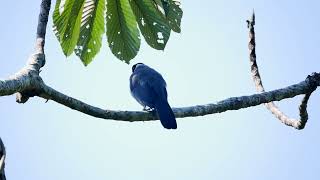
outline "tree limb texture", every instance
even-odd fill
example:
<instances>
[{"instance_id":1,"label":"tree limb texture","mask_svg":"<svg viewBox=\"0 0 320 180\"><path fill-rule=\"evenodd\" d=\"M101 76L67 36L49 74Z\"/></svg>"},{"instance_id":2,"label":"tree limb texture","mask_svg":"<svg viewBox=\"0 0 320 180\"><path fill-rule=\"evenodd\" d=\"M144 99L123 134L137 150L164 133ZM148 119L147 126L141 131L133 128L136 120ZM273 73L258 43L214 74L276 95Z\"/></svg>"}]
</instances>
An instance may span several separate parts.
<instances>
[{"instance_id":1,"label":"tree limb texture","mask_svg":"<svg viewBox=\"0 0 320 180\"><path fill-rule=\"evenodd\" d=\"M44 52L45 38L46 31L49 14L50 9L51 5L51 0L42 0L40 7L40 11L38 21L37 31L36 35L35 52L29 59L26 68L19 72L20 76L19 74L14 77L16 79L21 79L22 83L23 83L23 79L29 79L29 81L42 81L39 75L40 69L42 67L45 65L45 56ZM16 101L19 103L25 103L29 98L34 96L38 94L37 90L38 92L37 85L40 83L35 83L37 84L23 84L25 85L30 85L23 89L19 91L15 91L17 92L16 97Z\"/></svg>"},{"instance_id":2,"label":"tree limb texture","mask_svg":"<svg viewBox=\"0 0 320 180\"><path fill-rule=\"evenodd\" d=\"M307 92L305 94L300 106L299 105L300 116L300 120L295 120L297 119L290 118L286 115L272 102L266 103L265 105L269 111L273 114L283 123L289 126L291 126L297 129L303 129L308 119L307 106L308 100L311 94L316 88L316 87L312 88ZM256 60L256 53L255 48L256 50L255 35L254 27L255 23L255 16L254 11L250 20L247 20L249 31L249 54L251 66L251 72L253 80L255 84L256 90L259 92L265 92L265 91L259 71L258 66Z\"/></svg>"},{"instance_id":3,"label":"tree limb texture","mask_svg":"<svg viewBox=\"0 0 320 180\"><path fill-rule=\"evenodd\" d=\"M309 76L306 80L296 84L284 88L262 93L250 95L251 96L232 97L218 102L209 104L192 106L189 107L173 108L174 113L177 118L192 117L224 112L230 110L236 110L274 101L279 101L283 99L290 98L298 95L305 94L315 87L319 86L320 78L320 74L314 73L313 75ZM117 120L124 121L141 121L158 120L158 118L147 112L137 111L117 111L100 109L100 108L89 105L81 101L68 96L61 93L46 85L43 86L43 93L39 96L46 99L50 99L56 102L64 105L70 108L98 118Z\"/></svg>"}]
</instances>

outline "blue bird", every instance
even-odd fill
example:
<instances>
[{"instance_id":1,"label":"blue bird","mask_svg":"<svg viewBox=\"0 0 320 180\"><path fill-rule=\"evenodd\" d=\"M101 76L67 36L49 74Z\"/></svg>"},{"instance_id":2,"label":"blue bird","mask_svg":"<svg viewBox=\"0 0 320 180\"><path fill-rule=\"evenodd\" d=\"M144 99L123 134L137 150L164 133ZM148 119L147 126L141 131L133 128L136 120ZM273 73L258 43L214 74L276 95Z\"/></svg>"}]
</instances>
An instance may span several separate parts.
<instances>
[{"instance_id":1,"label":"blue bird","mask_svg":"<svg viewBox=\"0 0 320 180\"><path fill-rule=\"evenodd\" d=\"M161 74L146 65L142 63L138 63L132 66L132 74L130 77L130 90L132 95L144 108L144 110L151 111L155 110L157 113L162 124L164 128L169 129L176 129L177 125L175 117L173 112L168 102L167 97L166 83Z\"/></svg>"}]
</instances>

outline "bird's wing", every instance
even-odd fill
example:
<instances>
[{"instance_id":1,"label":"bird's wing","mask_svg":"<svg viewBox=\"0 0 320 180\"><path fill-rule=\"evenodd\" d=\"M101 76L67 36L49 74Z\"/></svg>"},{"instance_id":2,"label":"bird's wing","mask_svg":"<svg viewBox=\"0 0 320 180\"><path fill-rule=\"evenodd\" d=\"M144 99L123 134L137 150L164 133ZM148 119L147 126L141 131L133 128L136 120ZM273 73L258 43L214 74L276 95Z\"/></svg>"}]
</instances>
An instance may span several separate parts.
<instances>
[{"instance_id":1,"label":"bird's wing","mask_svg":"<svg viewBox=\"0 0 320 180\"><path fill-rule=\"evenodd\" d=\"M130 87L131 95L143 106L148 106L153 108L154 106L154 102L155 94L153 90L149 84L144 80L146 79L141 79L140 74L132 74L130 77Z\"/></svg>"},{"instance_id":2,"label":"bird's wing","mask_svg":"<svg viewBox=\"0 0 320 180\"><path fill-rule=\"evenodd\" d=\"M161 98L167 99L167 96L166 83L161 74L151 68L150 69L152 70L150 70L148 75L144 76L146 79L147 84L152 90L155 94Z\"/></svg>"}]
</instances>

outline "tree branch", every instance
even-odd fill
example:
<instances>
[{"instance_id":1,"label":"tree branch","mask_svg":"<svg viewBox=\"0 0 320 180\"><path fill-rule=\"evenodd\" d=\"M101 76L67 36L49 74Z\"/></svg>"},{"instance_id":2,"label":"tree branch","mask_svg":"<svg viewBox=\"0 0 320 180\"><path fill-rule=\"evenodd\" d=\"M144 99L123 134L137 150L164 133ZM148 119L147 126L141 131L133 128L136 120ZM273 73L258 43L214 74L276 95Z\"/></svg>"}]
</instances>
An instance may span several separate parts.
<instances>
[{"instance_id":1,"label":"tree branch","mask_svg":"<svg viewBox=\"0 0 320 180\"><path fill-rule=\"evenodd\" d=\"M27 61L27 65L14 75L10 77L6 80L0 80L0 96L12 95L12 94L16 93L16 101L19 103L25 103L29 98L40 94L42 90L41 89L43 82L39 75L40 71L40 68L44 66L45 62L44 47L46 30L51 3L51 0L42 0L40 8L40 13L38 22L36 43L35 48L35 54L31 55ZM5 173L5 160L6 154L4 145L0 137L0 180L6 180Z\"/></svg>"},{"instance_id":2,"label":"tree branch","mask_svg":"<svg viewBox=\"0 0 320 180\"><path fill-rule=\"evenodd\" d=\"M42 0L40 7L40 12L38 20L37 34L36 45L36 53L39 53L44 54L44 50L45 40L46 30L48 19L48 17L51 5L51 0Z\"/></svg>"},{"instance_id":3,"label":"tree branch","mask_svg":"<svg viewBox=\"0 0 320 180\"><path fill-rule=\"evenodd\" d=\"M45 64L44 46L45 44L45 37L47 25L49 13L51 5L51 0L42 0L40 7L40 14L39 14L37 30L35 48L35 54L32 55L29 59L26 67L20 71L17 75L12 78L17 79L18 79L27 86L22 88L23 89L15 92L17 92L16 97L16 101L19 103L24 103L31 97L35 96L39 94L37 87L39 83L34 84L32 83L30 84L26 83L25 84L23 79L25 79L25 81L39 81L43 82L39 75L40 71L40 68L44 66Z\"/></svg>"},{"instance_id":4,"label":"tree branch","mask_svg":"<svg viewBox=\"0 0 320 180\"><path fill-rule=\"evenodd\" d=\"M199 105L187 107L177 108L173 108L174 113L177 118L192 117L224 112L230 110L236 110L274 101L279 101L283 99L290 98L301 94L305 94L319 85L320 81L320 74L315 72L312 76L308 76L306 80L294 85L289 86L285 88L275 90L258 94L254 94L250 96L232 97L219 102L215 104L211 103L212 104ZM46 99L50 99L56 102L66 106L70 108L98 118L109 119L123 121L141 121L158 120L158 118L147 112L135 111L122 111L104 110L100 108L89 105L81 101L61 93L46 85L42 87L42 92L39 96Z\"/></svg>"},{"instance_id":5,"label":"tree branch","mask_svg":"<svg viewBox=\"0 0 320 180\"><path fill-rule=\"evenodd\" d=\"M291 126L297 129L303 129L308 119L307 106L308 100L311 94L316 88L316 85L315 87L310 89L308 92L304 93L305 95L299 107L300 115L300 120L295 120L297 119L290 118L286 115L272 102L266 103L265 105L269 111L277 117L281 122L288 126ZM255 48L256 50L255 35L254 27L255 23L255 16L254 11L250 20L247 20L249 31L249 54L251 66L251 71L252 77L256 87L257 92L265 92L259 70L256 60L256 53Z\"/></svg>"}]
</instances>

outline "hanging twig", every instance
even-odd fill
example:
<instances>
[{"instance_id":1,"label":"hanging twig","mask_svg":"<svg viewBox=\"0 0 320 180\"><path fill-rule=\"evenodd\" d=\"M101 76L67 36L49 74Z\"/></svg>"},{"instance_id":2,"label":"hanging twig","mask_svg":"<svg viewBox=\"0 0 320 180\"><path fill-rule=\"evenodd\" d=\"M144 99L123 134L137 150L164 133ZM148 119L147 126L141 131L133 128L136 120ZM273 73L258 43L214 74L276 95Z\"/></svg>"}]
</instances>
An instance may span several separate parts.
<instances>
[{"instance_id":1,"label":"hanging twig","mask_svg":"<svg viewBox=\"0 0 320 180\"><path fill-rule=\"evenodd\" d=\"M299 107L300 115L300 120L295 120L297 119L290 118L283 113L273 102L266 103L265 105L271 112L273 114L283 123L289 126L291 126L297 129L303 129L308 119L307 106L308 100L312 92L316 89L316 85L311 85L309 90L303 94L305 94L305 95ZM259 72L258 66L256 60L256 53L255 32L254 28L255 22L255 14L254 11L250 20L247 20L249 31L249 46L248 44L249 49L251 68L251 72L256 88L257 92L265 92Z\"/></svg>"}]
</instances>

